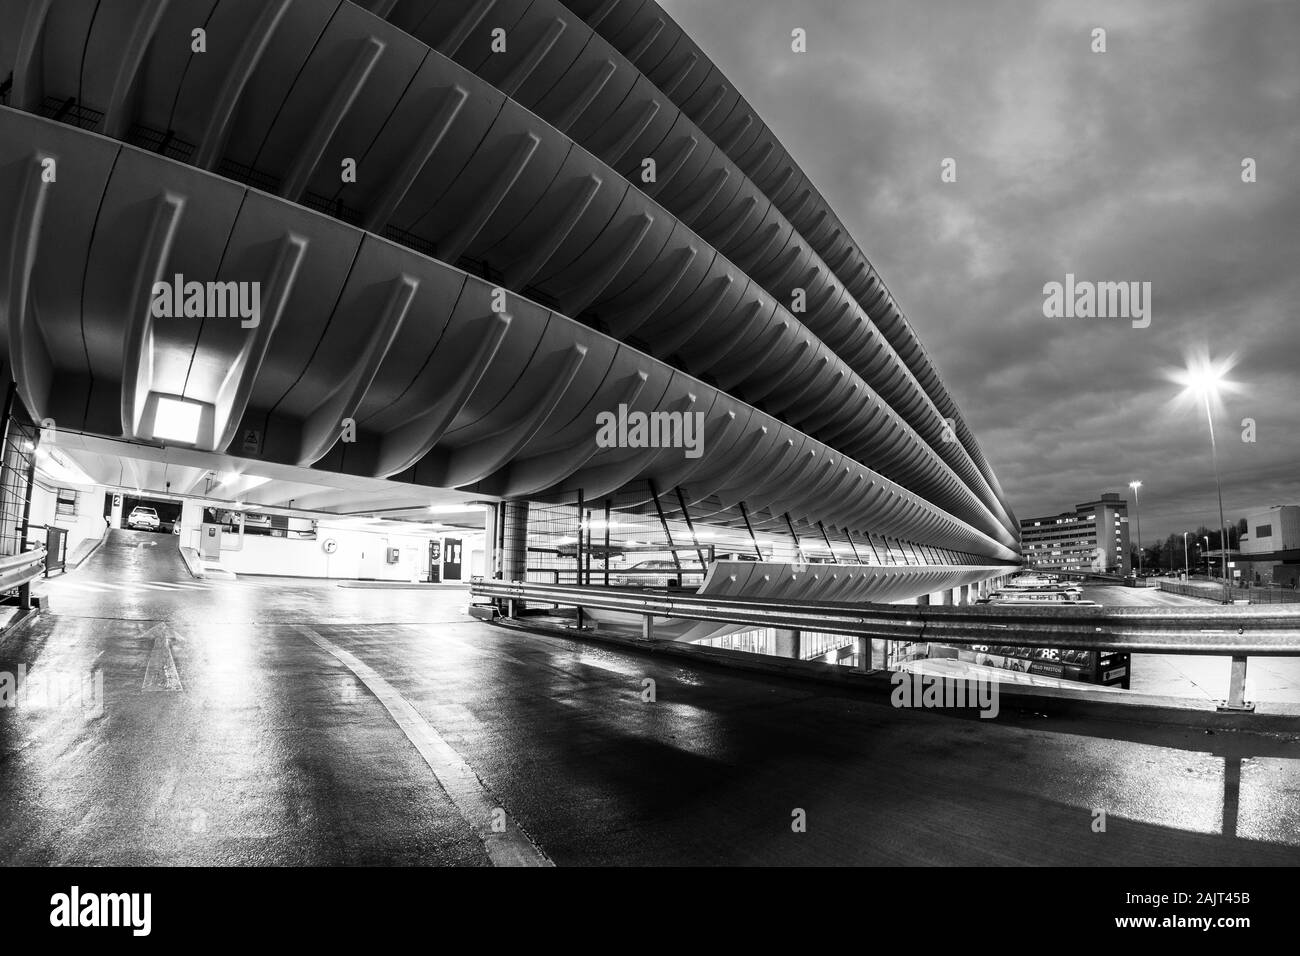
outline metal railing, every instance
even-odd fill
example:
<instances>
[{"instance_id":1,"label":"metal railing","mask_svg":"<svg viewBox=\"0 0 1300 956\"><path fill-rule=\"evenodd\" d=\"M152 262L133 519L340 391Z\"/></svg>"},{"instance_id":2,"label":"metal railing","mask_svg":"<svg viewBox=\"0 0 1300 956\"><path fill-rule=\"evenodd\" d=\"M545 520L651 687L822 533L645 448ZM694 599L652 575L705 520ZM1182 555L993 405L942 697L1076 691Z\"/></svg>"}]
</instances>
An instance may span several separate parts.
<instances>
[{"instance_id":1,"label":"metal railing","mask_svg":"<svg viewBox=\"0 0 1300 956\"><path fill-rule=\"evenodd\" d=\"M1174 582L1160 581L1157 586L1165 592L1207 600L1217 603L1245 601L1253 605L1270 604L1300 604L1300 591L1290 588L1270 586L1254 586L1249 588L1235 587L1226 587L1221 583L1213 583L1204 587Z\"/></svg>"},{"instance_id":2,"label":"metal railing","mask_svg":"<svg viewBox=\"0 0 1300 956\"><path fill-rule=\"evenodd\" d=\"M44 574L47 578L51 571L62 571L66 573L67 551L67 530L56 526L49 525L45 527L45 543L46 557L44 563Z\"/></svg>"},{"instance_id":3,"label":"metal railing","mask_svg":"<svg viewBox=\"0 0 1300 956\"><path fill-rule=\"evenodd\" d=\"M653 640L655 617L845 634L857 637L865 651L860 660L869 666L869 643L872 638L962 646L998 645L1043 648L1224 656L1232 658L1229 698L1219 709L1251 711L1255 706L1244 700L1246 665L1248 656L1300 656L1300 607L1280 609L1239 606L1191 607L1025 607L1009 605L939 606L876 604L851 605L815 602L785 602L675 594L653 594L642 591L472 579L471 594L504 604L506 617L517 617L523 602L624 612L642 617L642 637Z\"/></svg>"},{"instance_id":4,"label":"metal railing","mask_svg":"<svg viewBox=\"0 0 1300 956\"><path fill-rule=\"evenodd\" d=\"M19 606L24 610L30 609L30 584L44 573L46 550L43 546L38 546L34 549L10 556L0 557L0 592L5 592L15 589L19 589Z\"/></svg>"},{"instance_id":5,"label":"metal railing","mask_svg":"<svg viewBox=\"0 0 1300 956\"><path fill-rule=\"evenodd\" d=\"M706 569L684 567L680 570L660 570L642 571L634 569L613 569L593 568L588 571L571 568L530 568L526 571L534 580L550 578L539 583L559 585L580 585L584 576L590 578L594 586L603 586L606 579L610 580L610 585L625 588L641 587L656 588L674 587L696 589L702 584L707 574Z\"/></svg>"}]
</instances>

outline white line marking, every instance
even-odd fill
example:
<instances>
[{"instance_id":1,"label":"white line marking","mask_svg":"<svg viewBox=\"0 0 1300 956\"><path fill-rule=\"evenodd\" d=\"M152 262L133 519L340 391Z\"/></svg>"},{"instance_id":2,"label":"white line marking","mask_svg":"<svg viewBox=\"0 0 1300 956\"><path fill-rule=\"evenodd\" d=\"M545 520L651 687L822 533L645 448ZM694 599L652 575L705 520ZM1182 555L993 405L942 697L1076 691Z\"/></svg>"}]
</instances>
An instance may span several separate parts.
<instances>
[{"instance_id":1,"label":"white line marking","mask_svg":"<svg viewBox=\"0 0 1300 956\"><path fill-rule=\"evenodd\" d=\"M149 630L145 636L153 635L153 642L147 664L141 692L175 692L184 690L171 649L172 637L167 625L159 623Z\"/></svg>"},{"instance_id":2,"label":"white line marking","mask_svg":"<svg viewBox=\"0 0 1300 956\"><path fill-rule=\"evenodd\" d=\"M481 841L494 866L554 866L552 862L505 811L468 764L423 718L404 697L375 671L349 652L335 645L311 629L300 626L300 631L320 648L333 656L351 670L384 706L432 770L437 781L468 825ZM494 832L491 825L498 809L505 815L505 832Z\"/></svg>"}]
</instances>

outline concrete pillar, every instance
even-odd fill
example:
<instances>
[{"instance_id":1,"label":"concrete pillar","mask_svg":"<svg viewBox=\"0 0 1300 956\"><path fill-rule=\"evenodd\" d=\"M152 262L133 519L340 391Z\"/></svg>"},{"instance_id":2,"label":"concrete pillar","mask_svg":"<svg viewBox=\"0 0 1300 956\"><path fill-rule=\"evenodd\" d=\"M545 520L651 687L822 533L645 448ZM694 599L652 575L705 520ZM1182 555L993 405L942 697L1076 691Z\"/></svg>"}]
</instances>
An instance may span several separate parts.
<instances>
[{"instance_id":1,"label":"concrete pillar","mask_svg":"<svg viewBox=\"0 0 1300 956\"><path fill-rule=\"evenodd\" d=\"M796 660L801 659L801 636L799 630L787 629L774 629L774 654L779 657Z\"/></svg>"},{"instance_id":2,"label":"concrete pillar","mask_svg":"<svg viewBox=\"0 0 1300 956\"><path fill-rule=\"evenodd\" d=\"M502 559L502 578L507 581L526 581L527 555L527 544L528 502L506 501L503 508L504 536L504 545Z\"/></svg>"},{"instance_id":3,"label":"concrete pillar","mask_svg":"<svg viewBox=\"0 0 1300 956\"><path fill-rule=\"evenodd\" d=\"M872 665L872 642L870 638L860 636L857 640L857 669L864 672L869 671Z\"/></svg>"},{"instance_id":4,"label":"concrete pillar","mask_svg":"<svg viewBox=\"0 0 1300 956\"><path fill-rule=\"evenodd\" d=\"M919 606L929 606L931 603L931 596L927 594L917 596L916 603Z\"/></svg>"},{"instance_id":5,"label":"concrete pillar","mask_svg":"<svg viewBox=\"0 0 1300 956\"><path fill-rule=\"evenodd\" d=\"M945 588L945 589L937 593L940 599L939 603L943 606L952 606L954 603L954 593L952 589Z\"/></svg>"},{"instance_id":6,"label":"concrete pillar","mask_svg":"<svg viewBox=\"0 0 1300 956\"><path fill-rule=\"evenodd\" d=\"M485 509L483 578L495 579L500 577L500 561L501 557L497 544L497 518L500 505Z\"/></svg>"},{"instance_id":7,"label":"concrete pillar","mask_svg":"<svg viewBox=\"0 0 1300 956\"><path fill-rule=\"evenodd\" d=\"M970 594L970 585L963 585L958 588L957 600L957 604L964 607L971 605Z\"/></svg>"}]
</instances>

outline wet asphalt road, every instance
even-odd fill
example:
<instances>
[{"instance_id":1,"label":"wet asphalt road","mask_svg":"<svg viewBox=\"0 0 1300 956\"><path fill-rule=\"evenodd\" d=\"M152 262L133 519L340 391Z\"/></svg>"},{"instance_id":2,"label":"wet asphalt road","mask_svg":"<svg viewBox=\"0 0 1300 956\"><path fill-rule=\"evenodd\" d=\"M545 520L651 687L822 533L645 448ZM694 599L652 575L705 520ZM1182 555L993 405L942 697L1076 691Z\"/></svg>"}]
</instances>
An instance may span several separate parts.
<instances>
[{"instance_id":1,"label":"wet asphalt road","mask_svg":"<svg viewBox=\"0 0 1300 956\"><path fill-rule=\"evenodd\" d=\"M189 578L168 536L117 532L82 569L42 586L51 606L0 643L0 672L79 678L98 670L104 690L58 704L0 709L0 862L8 864L489 864L532 853L556 864L807 864L814 863L1300 864L1300 740L1049 718L1005 712L997 722L894 709L844 690L750 676L552 636L531 635L466 618L464 591L347 590L329 582L259 579L206 583ZM1093 833L1094 808L1107 811L1106 833ZM646 677L656 681L657 701L641 699ZM795 810L806 812L806 833L791 830Z\"/></svg>"}]
</instances>

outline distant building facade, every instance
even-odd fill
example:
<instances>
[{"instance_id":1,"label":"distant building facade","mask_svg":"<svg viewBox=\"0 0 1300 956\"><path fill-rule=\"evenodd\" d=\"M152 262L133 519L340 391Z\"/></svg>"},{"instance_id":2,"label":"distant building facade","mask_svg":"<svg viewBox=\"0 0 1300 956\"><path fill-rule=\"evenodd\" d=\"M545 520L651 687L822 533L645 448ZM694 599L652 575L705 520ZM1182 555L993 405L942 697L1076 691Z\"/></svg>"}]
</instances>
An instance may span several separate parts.
<instances>
[{"instance_id":1,"label":"distant building facade","mask_svg":"<svg viewBox=\"0 0 1300 956\"><path fill-rule=\"evenodd\" d=\"M1127 574L1131 566L1129 550L1129 525L1126 500L1117 493L1109 492L1094 501L1077 504L1073 510L1050 516L1020 519L1022 546L1026 566L1033 569L1113 572Z\"/></svg>"},{"instance_id":2,"label":"distant building facade","mask_svg":"<svg viewBox=\"0 0 1300 956\"><path fill-rule=\"evenodd\" d=\"M1280 505L1259 509L1247 515L1247 532L1241 537L1240 552L1236 557L1242 583L1296 587L1300 584L1300 505Z\"/></svg>"}]
</instances>

